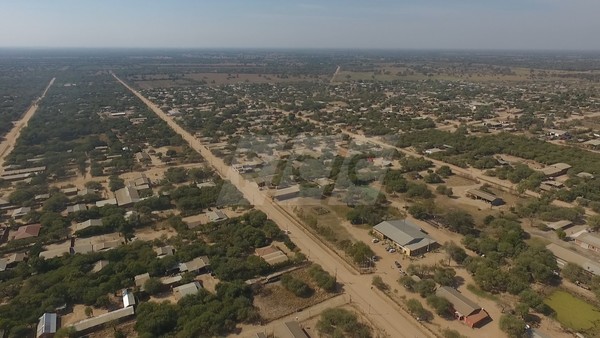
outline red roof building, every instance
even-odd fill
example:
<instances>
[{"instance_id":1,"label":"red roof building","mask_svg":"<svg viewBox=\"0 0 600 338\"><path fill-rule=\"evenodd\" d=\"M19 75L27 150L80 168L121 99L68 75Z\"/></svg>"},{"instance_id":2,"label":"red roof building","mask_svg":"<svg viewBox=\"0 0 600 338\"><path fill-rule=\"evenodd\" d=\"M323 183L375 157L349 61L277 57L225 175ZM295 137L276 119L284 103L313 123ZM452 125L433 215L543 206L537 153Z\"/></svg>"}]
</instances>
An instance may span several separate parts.
<instances>
[{"instance_id":1,"label":"red roof building","mask_svg":"<svg viewBox=\"0 0 600 338\"><path fill-rule=\"evenodd\" d=\"M29 238L38 236L41 228L41 224L29 224L31 225L27 225L19 227L11 236L11 240L16 240Z\"/></svg>"}]
</instances>

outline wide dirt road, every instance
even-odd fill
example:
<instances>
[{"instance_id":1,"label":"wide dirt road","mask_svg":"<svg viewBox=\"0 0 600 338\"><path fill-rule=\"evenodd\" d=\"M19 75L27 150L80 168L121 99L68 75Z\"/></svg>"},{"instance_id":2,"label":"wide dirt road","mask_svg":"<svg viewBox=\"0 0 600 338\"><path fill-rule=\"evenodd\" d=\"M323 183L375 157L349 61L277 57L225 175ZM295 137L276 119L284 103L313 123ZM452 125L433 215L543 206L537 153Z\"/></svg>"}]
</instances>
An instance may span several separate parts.
<instances>
[{"instance_id":1,"label":"wide dirt road","mask_svg":"<svg viewBox=\"0 0 600 338\"><path fill-rule=\"evenodd\" d=\"M28 123L28 122L35 113L39 107L39 103L45 96L50 87L54 84L55 78L52 78L40 97L34 100L31 106L18 122L14 126L9 133L6 134L5 139L0 145L0 172L4 166L4 162L7 155L13 150L19 135L21 131Z\"/></svg>"},{"instance_id":2,"label":"wide dirt road","mask_svg":"<svg viewBox=\"0 0 600 338\"><path fill-rule=\"evenodd\" d=\"M371 287L371 275L359 275L352 269L334 252L304 230L303 226L281 208L265 197L255 183L247 181L239 174L214 155L191 134L185 130L169 117L157 106L112 73L116 79L136 96L171 127L174 131L180 135L214 167L222 177L231 181L241 192L248 201L264 212L281 227L290 231L293 242L308 256L310 260L321 265L328 271L336 274L338 281L344 284L344 290L350 297L352 302L356 303L370 318L373 323L391 337L421 338L423 337L436 337L419 324L405 312L397 307L393 302L376 290Z\"/></svg>"}]
</instances>

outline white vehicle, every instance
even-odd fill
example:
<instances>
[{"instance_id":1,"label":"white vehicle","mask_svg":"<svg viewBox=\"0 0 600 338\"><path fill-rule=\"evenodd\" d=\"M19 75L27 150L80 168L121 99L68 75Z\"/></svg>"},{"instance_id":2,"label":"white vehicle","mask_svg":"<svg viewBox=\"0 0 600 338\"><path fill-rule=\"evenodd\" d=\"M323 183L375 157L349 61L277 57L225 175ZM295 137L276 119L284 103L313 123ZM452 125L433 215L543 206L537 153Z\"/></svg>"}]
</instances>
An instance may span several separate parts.
<instances>
[{"instance_id":1,"label":"white vehicle","mask_svg":"<svg viewBox=\"0 0 600 338\"><path fill-rule=\"evenodd\" d=\"M392 248L391 248L387 251L390 253L395 253L396 251L396 249Z\"/></svg>"},{"instance_id":2,"label":"white vehicle","mask_svg":"<svg viewBox=\"0 0 600 338\"><path fill-rule=\"evenodd\" d=\"M372 241L372 243L378 243L379 241L379 239L375 238L373 238Z\"/></svg>"}]
</instances>

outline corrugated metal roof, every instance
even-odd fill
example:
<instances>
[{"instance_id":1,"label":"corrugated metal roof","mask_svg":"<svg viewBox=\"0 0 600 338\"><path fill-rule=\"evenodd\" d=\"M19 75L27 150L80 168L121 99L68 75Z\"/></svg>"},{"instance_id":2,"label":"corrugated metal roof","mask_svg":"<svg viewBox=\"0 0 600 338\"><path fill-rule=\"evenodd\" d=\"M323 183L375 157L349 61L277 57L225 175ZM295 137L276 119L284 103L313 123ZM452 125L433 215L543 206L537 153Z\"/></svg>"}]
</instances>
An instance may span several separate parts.
<instances>
[{"instance_id":1,"label":"corrugated metal roof","mask_svg":"<svg viewBox=\"0 0 600 338\"><path fill-rule=\"evenodd\" d=\"M463 295L455 289L447 286L441 286L436 289L436 295L440 297L444 297L453 304L454 309L459 313L464 316L468 316L481 308L480 306Z\"/></svg>"},{"instance_id":2,"label":"corrugated metal roof","mask_svg":"<svg viewBox=\"0 0 600 338\"><path fill-rule=\"evenodd\" d=\"M405 220L397 220L393 221L384 221L376 225L373 229L402 246L407 246L413 244L418 244L417 247L422 247L428 244L436 243L433 239L422 231L418 226Z\"/></svg>"},{"instance_id":3,"label":"corrugated metal roof","mask_svg":"<svg viewBox=\"0 0 600 338\"><path fill-rule=\"evenodd\" d=\"M135 314L134 308L132 306L106 313L98 316L83 320L72 325L76 331L83 331L99 326L106 324L112 321L124 318Z\"/></svg>"},{"instance_id":4,"label":"corrugated metal roof","mask_svg":"<svg viewBox=\"0 0 600 338\"><path fill-rule=\"evenodd\" d=\"M37 330L37 336L35 337L39 337L45 334L51 334L56 333L57 329L57 313L44 313L39 319Z\"/></svg>"}]
</instances>

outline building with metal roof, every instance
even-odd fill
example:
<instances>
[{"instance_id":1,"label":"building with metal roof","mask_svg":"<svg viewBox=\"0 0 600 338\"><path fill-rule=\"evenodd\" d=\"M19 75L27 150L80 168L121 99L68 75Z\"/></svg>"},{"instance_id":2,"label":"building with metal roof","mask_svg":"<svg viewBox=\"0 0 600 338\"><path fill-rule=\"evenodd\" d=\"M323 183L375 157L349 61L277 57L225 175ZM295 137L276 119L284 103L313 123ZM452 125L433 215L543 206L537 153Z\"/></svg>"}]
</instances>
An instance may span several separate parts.
<instances>
[{"instance_id":1,"label":"building with metal roof","mask_svg":"<svg viewBox=\"0 0 600 338\"><path fill-rule=\"evenodd\" d=\"M197 294L200 289L202 289L202 288L201 284L197 281L196 281L186 284L173 288L173 291L175 296L178 300L184 298L185 296Z\"/></svg>"},{"instance_id":2,"label":"building with metal roof","mask_svg":"<svg viewBox=\"0 0 600 338\"><path fill-rule=\"evenodd\" d=\"M600 264L572 250L563 247L553 243L550 243L545 247L553 254L557 261L558 267L562 269L569 263L575 264L581 267L589 273L595 275L600 275Z\"/></svg>"},{"instance_id":3,"label":"building with metal roof","mask_svg":"<svg viewBox=\"0 0 600 338\"><path fill-rule=\"evenodd\" d=\"M489 316L486 311L477 304L469 299L452 287L444 286L436 288L436 294L438 297L442 297L446 299L452 304L456 318L462 321L471 327L477 327L481 325L486 321L489 320Z\"/></svg>"},{"instance_id":4,"label":"building with metal roof","mask_svg":"<svg viewBox=\"0 0 600 338\"><path fill-rule=\"evenodd\" d=\"M83 222L75 224L75 232L83 230L90 227L98 227L103 225L102 219L90 219Z\"/></svg>"},{"instance_id":5,"label":"building with metal roof","mask_svg":"<svg viewBox=\"0 0 600 338\"><path fill-rule=\"evenodd\" d=\"M596 236L595 234L589 233L582 233L574 239L575 243L581 247L585 249L600 253L600 237Z\"/></svg>"},{"instance_id":6,"label":"building with metal roof","mask_svg":"<svg viewBox=\"0 0 600 338\"><path fill-rule=\"evenodd\" d=\"M82 333L86 333L102 327L112 322L116 322L124 319L134 315L135 314L135 310L133 306L129 306L124 308L113 311L80 321L71 325L77 332Z\"/></svg>"},{"instance_id":7,"label":"building with metal roof","mask_svg":"<svg viewBox=\"0 0 600 338\"><path fill-rule=\"evenodd\" d=\"M310 338L302 328L297 321L288 321L276 327L274 331L275 336L281 338Z\"/></svg>"},{"instance_id":8,"label":"building with metal roof","mask_svg":"<svg viewBox=\"0 0 600 338\"><path fill-rule=\"evenodd\" d=\"M210 265L210 261L208 257L206 256L200 256L190 261L182 263L179 264L179 270L182 272L194 272L199 273L201 270Z\"/></svg>"},{"instance_id":9,"label":"building with metal roof","mask_svg":"<svg viewBox=\"0 0 600 338\"><path fill-rule=\"evenodd\" d=\"M478 189L469 189L466 194L469 198L475 199L482 200L492 205L493 206L497 206L502 205L505 203L502 199L495 195Z\"/></svg>"},{"instance_id":10,"label":"building with metal roof","mask_svg":"<svg viewBox=\"0 0 600 338\"><path fill-rule=\"evenodd\" d=\"M138 192L136 188L129 186L127 186L114 192L118 207L121 206L127 207L139 202L140 198Z\"/></svg>"},{"instance_id":11,"label":"building with metal roof","mask_svg":"<svg viewBox=\"0 0 600 338\"><path fill-rule=\"evenodd\" d=\"M437 242L423 231L420 227L406 220L396 220L394 221L384 221L376 225L373 229L377 236L383 239L391 240L395 245L399 249L405 254L411 256L428 252L438 246Z\"/></svg>"},{"instance_id":12,"label":"building with metal roof","mask_svg":"<svg viewBox=\"0 0 600 338\"><path fill-rule=\"evenodd\" d=\"M564 163L555 163L557 164L550 165L540 170L539 171L543 173L546 177L554 177L561 176L567 173L567 171L572 167L568 164Z\"/></svg>"},{"instance_id":13,"label":"building with metal roof","mask_svg":"<svg viewBox=\"0 0 600 338\"><path fill-rule=\"evenodd\" d=\"M39 319L37 327L37 331L36 338L49 338L53 337L57 330L58 326L58 318L56 313L44 313Z\"/></svg>"}]
</instances>

